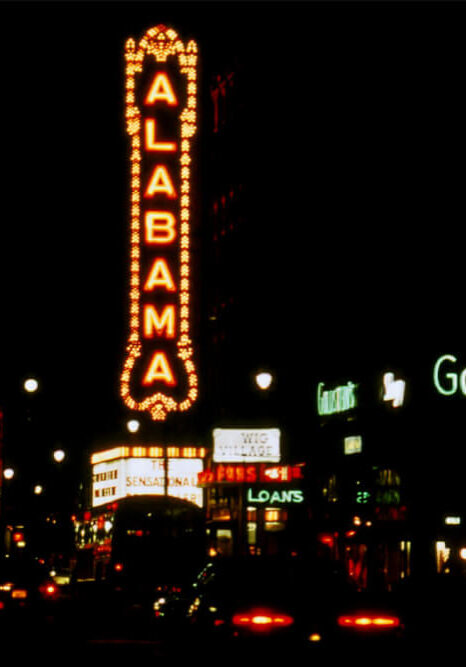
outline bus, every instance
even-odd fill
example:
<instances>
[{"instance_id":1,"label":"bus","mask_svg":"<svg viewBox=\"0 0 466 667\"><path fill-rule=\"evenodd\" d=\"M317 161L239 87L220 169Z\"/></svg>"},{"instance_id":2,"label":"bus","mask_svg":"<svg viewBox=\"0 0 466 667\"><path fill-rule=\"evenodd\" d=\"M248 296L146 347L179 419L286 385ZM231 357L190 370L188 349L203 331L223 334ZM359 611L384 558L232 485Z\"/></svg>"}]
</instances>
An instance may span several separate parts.
<instances>
[{"instance_id":1,"label":"bus","mask_svg":"<svg viewBox=\"0 0 466 667\"><path fill-rule=\"evenodd\" d=\"M191 580L197 569L201 568L207 556L205 513L203 509L184 499L167 496L140 495L126 497L112 503L84 512L82 517L75 520L76 553L75 581L91 580L108 582L117 590L127 590L141 588L162 591L182 587Z\"/></svg>"}]
</instances>

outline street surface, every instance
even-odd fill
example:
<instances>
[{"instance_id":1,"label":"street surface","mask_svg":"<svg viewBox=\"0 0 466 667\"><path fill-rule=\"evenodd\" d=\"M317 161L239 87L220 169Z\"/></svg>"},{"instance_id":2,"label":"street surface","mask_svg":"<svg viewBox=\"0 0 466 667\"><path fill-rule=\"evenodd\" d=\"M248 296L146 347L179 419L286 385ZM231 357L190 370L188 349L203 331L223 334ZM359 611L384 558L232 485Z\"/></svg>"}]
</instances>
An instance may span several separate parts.
<instances>
[{"instance_id":1,"label":"street surface","mask_svg":"<svg viewBox=\"0 0 466 667\"><path fill-rule=\"evenodd\" d=\"M101 585L93 583L77 585L71 598L62 600L51 613L22 613L8 619L3 618L1 626L2 655L10 660L11 664L25 665L40 664L47 665L82 664L88 666L139 664L165 666L207 661L211 664L251 666L260 664L279 665L291 653L298 664L340 664L340 657L346 665L356 659L358 665L393 665L394 661L404 664L427 656L440 658L453 652L456 642L460 643L460 633L454 636L421 631L412 641L404 641L394 647L377 646L361 644L350 649L339 646L312 647L311 652L304 652L289 646L281 657L274 650L255 655L247 649L240 649L239 654L233 655L230 647L199 642L181 632L170 635L158 627L149 605L128 605L118 600Z\"/></svg>"}]
</instances>

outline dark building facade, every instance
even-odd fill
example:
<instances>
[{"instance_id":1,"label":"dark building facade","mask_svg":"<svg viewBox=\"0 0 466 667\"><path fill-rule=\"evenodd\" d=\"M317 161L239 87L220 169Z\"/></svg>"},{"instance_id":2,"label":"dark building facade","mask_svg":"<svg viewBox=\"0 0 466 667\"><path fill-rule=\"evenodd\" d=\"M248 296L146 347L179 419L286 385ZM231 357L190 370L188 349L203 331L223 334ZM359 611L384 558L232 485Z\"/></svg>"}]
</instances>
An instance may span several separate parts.
<instances>
[{"instance_id":1,"label":"dark building facade","mask_svg":"<svg viewBox=\"0 0 466 667\"><path fill-rule=\"evenodd\" d=\"M208 64L205 162L209 176L205 207L212 243L206 262L209 278L205 293L208 304L208 384L212 389L212 427L281 428L284 464L303 463L306 512L299 530L303 539L339 559L362 588L371 585L392 588L414 573L440 572L461 565L465 499L458 467L464 405L459 367L446 392L437 390L434 374L436 360L453 348L460 365L456 329L448 326L448 304L455 301L446 278L446 256L435 258L435 241L423 231L421 252L416 220L435 220L446 195L454 190L453 150L440 138L448 112L457 123L454 90L430 66L432 55L417 70L413 89L409 83L417 62L413 47L404 31L395 54L387 30L378 27L379 44L359 26L354 41L319 16L322 32L304 44L300 39L307 29L297 30L294 57L286 57L292 38L271 53L263 35L253 54L245 44L225 42ZM207 482L215 517L229 516L230 498L242 487ZM254 387L253 372L268 367L276 380L272 391L261 393ZM443 52L439 68L448 67L455 55L455 45ZM434 126L431 153L426 153L423 131ZM427 103L434 91L445 93L445 106ZM307 52L309 77L303 80L303 67L292 67ZM252 507L244 512L244 532L255 516ZM442 211L444 216L458 204L457 192ZM436 278L445 298L431 297ZM440 161L451 160L446 173L439 169ZM417 47L425 54L427 46L421 38Z\"/></svg>"}]
</instances>

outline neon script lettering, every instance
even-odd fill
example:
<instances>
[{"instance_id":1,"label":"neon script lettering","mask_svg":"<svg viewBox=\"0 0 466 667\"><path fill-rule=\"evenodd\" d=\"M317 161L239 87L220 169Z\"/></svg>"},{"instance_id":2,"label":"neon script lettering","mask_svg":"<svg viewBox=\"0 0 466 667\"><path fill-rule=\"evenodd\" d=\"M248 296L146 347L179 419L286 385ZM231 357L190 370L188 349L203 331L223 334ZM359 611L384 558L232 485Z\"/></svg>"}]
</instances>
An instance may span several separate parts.
<instances>
[{"instance_id":1,"label":"neon script lettering","mask_svg":"<svg viewBox=\"0 0 466 667\"><path fill-rule=\"evenodd\" d=\"M346 385L338 387L332 390L324 390L324 382L318 383L317 398L318 415L329 415L350 410L357 406L357 401L355 393L357 385L350 381Z\"/></svg>"},{"instance_id":2,"label":"neon script lettering","mask_svg":"<svg viewBox=\"0 0 466 667\"><path fill-rule=\"evenodd\" d=\"M149 30L137 45L133 38L127 41L125 52L126 66L126 129L130 138L131 206L130 239L130 291L128 352L121 377L120 393L126 406L133 410L148 411L155 421L165 420L169 412L187 411L198 398L198 377L193 359L194 351L190 336L191 276L190 248L192 139L196 132L197 76L197 46L192 40L185 46L173 30L160 25Z\"/></svg>"}]
</instances>

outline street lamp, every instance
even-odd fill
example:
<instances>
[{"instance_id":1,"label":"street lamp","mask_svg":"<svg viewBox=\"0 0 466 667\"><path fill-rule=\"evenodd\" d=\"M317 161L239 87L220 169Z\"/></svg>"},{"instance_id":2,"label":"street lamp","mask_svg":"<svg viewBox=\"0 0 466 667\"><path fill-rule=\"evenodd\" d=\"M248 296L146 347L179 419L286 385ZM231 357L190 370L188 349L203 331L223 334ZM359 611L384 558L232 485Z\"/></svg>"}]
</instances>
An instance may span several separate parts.
<instances>
[{"instance_id":1,"label":"street lamp","mask_svg":"<svg viewBox=\"0 0 466 667\"><path fill-rule=\"evenodd\" d=\"M26 379L23 386L25 390L29 393L33 393L37 391L39 387L39 383L38 383L37 379L31 377L31 378Z\"/></svg>"},{"instance_id":2,"label":"street lamp","mask_svg":"<svg viewBox=\"0 0 466 667\"><path fill-rule=\"evenodd\" d=\"M270 388L273 381L273 377L271 373L267 371L262 371L255 374L255 381L258 388L264 391Z\"/></svg>"},{"instance_id":3,"label":"street lamp","mask_svg":"<svg viewBox=\"0 0 466 667\"><path fill-rule=\"evenodd\" d=\"M127 428L130 433L134 433L138 432L140 427L140 421L136 419L132 419L127 422Z\"/></svg>"},{"instance_id":4,"label":"street lamp","mask_svg":"<svg viewBox=\"0 0 466 667\"><path fill-rule=\"evenodd\" d=\"M7 467L6 469L5 467L3 474L5 479L7 480L11 480L15 476L15 472L13 468L9 467Z\"/></svg>"},{"instance_id":5,"label":"street lamp","mask_svg":"<svg viewBox=\"0 0 466 667\"><path fill-rule=\"evenodd\" d=\"M65 458L65 453L63 449L58 449L53 452L53 459L56 461L54 462L61 463Z\"/></svg>"}]
</instances>

